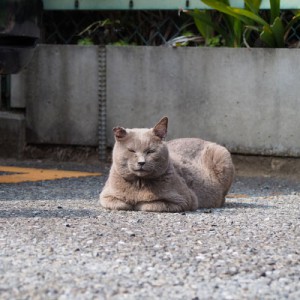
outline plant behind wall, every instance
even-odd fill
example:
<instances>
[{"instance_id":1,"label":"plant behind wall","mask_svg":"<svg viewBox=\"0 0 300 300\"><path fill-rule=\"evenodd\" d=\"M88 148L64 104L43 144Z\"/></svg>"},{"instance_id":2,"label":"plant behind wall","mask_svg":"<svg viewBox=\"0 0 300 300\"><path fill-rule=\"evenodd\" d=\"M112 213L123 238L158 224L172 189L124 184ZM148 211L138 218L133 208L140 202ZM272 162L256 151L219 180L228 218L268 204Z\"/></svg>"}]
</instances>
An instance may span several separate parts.
<instances>
[{"instance_id":1,"label":"plant behind wall","mask_svg":"<svg viewBox=\"0 0 300 300\"><path fill-rule=\"evenodd\" d=\"M184 11L193 17L196 26L201 35L204 37L206 46L248 47L270 47L274 48L293 47L295 42L288 42L288 38L293 25L300 21L300 11L282 11L280 8L280 0L270 0L270 10L260 10L261 0L244 0L244 8L236 8L229 5L229 0L200 0L214 10L201 10Z\"/></svg>"}]
</instances>

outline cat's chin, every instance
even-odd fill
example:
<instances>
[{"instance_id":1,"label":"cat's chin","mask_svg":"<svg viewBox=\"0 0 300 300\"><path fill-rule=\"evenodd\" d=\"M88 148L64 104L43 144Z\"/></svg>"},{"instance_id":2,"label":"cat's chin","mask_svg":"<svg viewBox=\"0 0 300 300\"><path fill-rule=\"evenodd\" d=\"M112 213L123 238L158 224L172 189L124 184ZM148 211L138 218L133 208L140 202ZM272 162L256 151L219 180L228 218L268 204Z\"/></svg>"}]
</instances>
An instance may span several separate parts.
<instances>
[{"instance_id":1,"label":"cat's chin","mask_svg":"<svg viewBox=\"0 0 300 300\"><path fill-rule=\"evenodd\" d=\"M147 177L149 174L150 173L145 170L135 170L134 173L137 177Z\"/></svg>"}]
</instances>

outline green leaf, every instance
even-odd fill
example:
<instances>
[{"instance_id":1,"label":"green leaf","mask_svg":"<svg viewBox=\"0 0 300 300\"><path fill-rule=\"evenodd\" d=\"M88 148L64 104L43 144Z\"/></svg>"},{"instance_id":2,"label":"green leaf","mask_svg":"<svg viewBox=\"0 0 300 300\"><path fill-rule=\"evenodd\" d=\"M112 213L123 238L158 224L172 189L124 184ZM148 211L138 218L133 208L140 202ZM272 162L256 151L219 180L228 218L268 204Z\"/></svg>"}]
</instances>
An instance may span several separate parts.
<instances>
[{"instance_id":1,"label":"green leaf","mask_svg":"<svg viewBox=\"0 0 300 300\"><path fill-rule=\"evenodd\" d=\"M249 19L254 21L260 24L261 25L268 25L268 23L259 16L247 10L238 8L233 8L217 1L215 0L201 0L203 3L219 11L232 16L238 19L245 24L249 24Z\"/></svg>"},{"instance_id":2,"label":"green leaf","mask_svg":"<svg viewBox=\"0 0 300 300\"><path fill-rule=\"evenodd\" d=\"M213 29L214 25L212 20L211 17L210 12L206 11L193 10L195 11L189 14L192 16L193 16L195 24L197 28L200 33L205 39L210 38L213 34Z\"/></svg>"},{"instance_id":3,"label":"green leaf","mask_svg":"<svg viewBox=\"0 0 300 300\"><path fill-rule=\"evenodd\" d=\"M240 20L229 15L224 14L223 19L226 25L226 26L228 33L226 37L224 37L225 39L225 45L229 47L241 47L242 36L243 26L241 21Z\"/></svg>"},{"instance_id":4,"label":"green leaf","mask_svg":"<svg viewBox=\"0 0 300 300\"><path fill-rule=\"evenodd\" d=\"M280 17L280 0L270 0L270 4L271 16L270 23L273 24L276 18L279 17Z\"/></svg>"},{"instance_id":5,"label":"green leaf","mask_svg":"<svg viewBox=\"0 0 300 300\"><path fill-rule=\"evenodd\" d=\"M85 46L90 45L94 45L94 44L91 38L87 37L84 38L79 40L78 40L77 44L79 45L83 45Z\"/></svg>"},{"instance_id":6,"label":"green leaf","mask_svg":"<svg viewBox=\"0 0 300 300\"><path fill-rule=\"evenodd\" d=\"M233 12L242 16L244 16L256 22L261 25L268 25L268 23L258 15L255 14L251 12L244 9L234 8L232 8ZM247 22L243 22L246 24L249 23L249 19Z\"/></svg>"},{"instance_id":7,"label":"green leaf","mask_svg":"<svg viewBox=\"0 0 300 300\"><path fill-rule=\"evenodd\" d=\"M276 42L276 46L282 48L283 48L285 44L284 43L284 27L282 22L280 18L278 16L274 21L274 22L270 27L273 34L274 38Z\"/></svg>"},{"instance_id":8,"label":"green leaf","mask_svg":"<svg viewBox=\"0 0 300 300\"><path fill-rule=\"evenodd\" d=\"M241 46L242 36L242 32L243 28L241 23L242 22L237 19L234 19L233 32L234 30L234 47L239 47Z\"/></svg>"},{"instance_id":9,"label":"green leaf","mask_svg":"<svg viewBox=\"0 0 300 300\"><path fill-rule=\"evenodd\" d=\"M257 26L247 25L246 24L245 28L250 30L251 31L261 32L261 28Z\"/></svg>"},{"instance_id":10,"label":"green leaf","mask_svg":"<svg viewBox=\"0 0 300 300\"><path fill-rule=\"evenodd\" d=\"M244 0L245 4L245 7L249 10L255 14L258 14L262 0Z\"/></svg>"},{"instance_id":11,"label":"green leaf","mask_svg":"<svg viewBox=\"0 0 300 300\"><path fill-rule=\"evenodd\" d=\"M233 11L233 7L232 9L230 6L218 1L212 0L201 0L203 3L219 11L224 13L241 20L242 22L247 23L247 19Z\"/></svg>"},{"instance_id":12,"label":"green leaf","mask_svg":"<svg viewBox=\"0 0 300 300\"><path fill-rule=\"evenodd\" d=\"M263 25L263 30L260 35L260 38L267 46L275 48L274 47L276 46L276 42L274 38L274 36L271 29L269 25L265 25L264 27Z\"/></svg>"},{"instance_id":13,"label":"green leaf","mask_svg":"<svg viewBox=\"0 0 300 300\"><path fill-rule=\"evenodd\" d=\"M220 27L218 23L214 22L213 21L212 19L207 17L207 15L203 15L199 10L196 10L192 11L188 11L187 14L191 15L194 19L195 20L199 20L198 25L200 25L200 27L197 26L197 28L200 32L202 36L202 29L203 31L206 25L208 31L210 27L213 31L216 31L221 34L224 37L224 39L227 34L225 30L221 27ZM208 34L207 37L208 38L209 38Z\"/></svg>"}]
</instances>

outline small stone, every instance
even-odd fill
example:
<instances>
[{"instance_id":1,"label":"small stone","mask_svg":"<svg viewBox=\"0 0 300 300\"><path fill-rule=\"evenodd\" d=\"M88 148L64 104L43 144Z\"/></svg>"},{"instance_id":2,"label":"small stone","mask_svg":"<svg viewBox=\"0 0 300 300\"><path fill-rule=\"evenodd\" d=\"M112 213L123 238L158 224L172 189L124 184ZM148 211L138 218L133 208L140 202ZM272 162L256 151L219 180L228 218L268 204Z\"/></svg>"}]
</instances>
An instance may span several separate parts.
<instances>
[{"instance_id":1,"label":"small stone","mask_svg":"<svg viewBox=\"0 0 300 300\"><path fill-rule=\"evenodd\" d=\"M153 246L153 249L161 249L163 247L159 244L157 244Z\"/></svg>"}]
</instances>

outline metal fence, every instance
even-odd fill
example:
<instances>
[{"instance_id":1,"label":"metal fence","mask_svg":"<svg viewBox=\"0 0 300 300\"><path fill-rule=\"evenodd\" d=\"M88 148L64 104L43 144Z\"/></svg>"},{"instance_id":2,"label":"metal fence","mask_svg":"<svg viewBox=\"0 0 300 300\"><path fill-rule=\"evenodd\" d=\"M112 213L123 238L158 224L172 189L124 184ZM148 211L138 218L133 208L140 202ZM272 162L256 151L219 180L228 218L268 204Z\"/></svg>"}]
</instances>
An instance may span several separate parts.
<instances>
[{"instance_id":1,"label":"metal fence","mask_svg":"<svg viewBox=\"0 0 300 300\"><path fill-rule=\"evenodd\" d=\"M75 44L88 41L96 45L116 44L151 45L153 46L162 45L171 40L188 32L195 35L199 35L192 18L185 14L179 15L177 11L93 11L76 11L44 11L42 18L42 42L48 44ZM300 40L300 21L291 28L287 41L288 44L297 48ZM283 18L287 20L291 18L291 11L284 11Z\"/></svg>"},{"instance_id":2,"label":"metal fence","mask_svg":"<svg viewBox=\"0 0 300 300\"><path fill-rule=\"evenodd\" d=\"M43 43L52 44L75 44L89 37L94 44L112 44L117 43L122 44L145 45L161 45L187 31L195 32L195 27L192 19L185 15L179 16L177 11L115 11L111 12L87 11L44 11L42 21L43 35L42 39ZM81 32L87 29L84 33Z\"/></svg>"}]
</instances>

